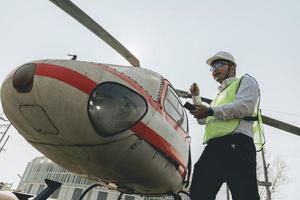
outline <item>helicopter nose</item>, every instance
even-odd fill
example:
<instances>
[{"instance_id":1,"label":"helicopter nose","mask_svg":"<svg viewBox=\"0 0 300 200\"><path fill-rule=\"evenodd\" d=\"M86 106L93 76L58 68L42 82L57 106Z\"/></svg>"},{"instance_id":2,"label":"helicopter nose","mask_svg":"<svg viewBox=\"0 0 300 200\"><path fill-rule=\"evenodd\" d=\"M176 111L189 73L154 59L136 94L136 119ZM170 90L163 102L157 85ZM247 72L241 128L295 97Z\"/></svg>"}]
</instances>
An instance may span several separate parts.
<instances>
[{"instance_id":1,"label":"helicopter nose","mask_svg":"<svg viewBox=\"0 0 300 200\"><path fill-rule=\"evenodd\" d=\"M32 88L33 84L33 80L36 69L36 65L33 63L29 63L23 65L17 69L13 76L13 85L16 90L21 93L23 93L30 92Z\"/></svg>"},{"instance_id":2,"label":"helicopter nose","mask_svg":"<svg viewBox=\"0 0 300 200\"><path fill-rule=\"evenodd\" d=\"M130 128L143 118L146 113L148 109L146 100L141 95L130 89L120 84L112 82L105 82L97 86L97 87L90 96L88 108L88 112L90 120L93 126L99 135L103 137L113 136Z\"/></svg>"}]
</instances>

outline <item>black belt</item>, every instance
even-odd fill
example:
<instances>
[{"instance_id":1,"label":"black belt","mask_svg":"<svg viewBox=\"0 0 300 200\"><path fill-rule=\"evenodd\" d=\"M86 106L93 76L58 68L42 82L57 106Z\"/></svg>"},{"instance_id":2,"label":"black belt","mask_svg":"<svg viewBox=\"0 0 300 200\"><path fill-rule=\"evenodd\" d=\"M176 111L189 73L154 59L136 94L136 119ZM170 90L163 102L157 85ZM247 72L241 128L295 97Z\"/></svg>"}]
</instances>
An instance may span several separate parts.
<instances>
[{"instance_id":1,"label":"black belt","mask_svg":"<svg viewBox=\"0 0 300 200\"><path fill-rule=\"evenodd\" d=\"M239 144L244 145L249 144L253 145L253 138L250 137L242 133L235 132L235 133L217 138L212 139L208 141L207 145L210 146L218 145L231 144Z\"/></svg>"},{"instance_id":2,"label":"black belt","mask_svg":"<svg viewBox=\"0 0 300 200\"><path fill-rule=\"evenodd\" d=\"M251 121L258 121L258 116L253 117L247 116L241 119L244 119L242 120Z\"/></svg>"}]
</instances>

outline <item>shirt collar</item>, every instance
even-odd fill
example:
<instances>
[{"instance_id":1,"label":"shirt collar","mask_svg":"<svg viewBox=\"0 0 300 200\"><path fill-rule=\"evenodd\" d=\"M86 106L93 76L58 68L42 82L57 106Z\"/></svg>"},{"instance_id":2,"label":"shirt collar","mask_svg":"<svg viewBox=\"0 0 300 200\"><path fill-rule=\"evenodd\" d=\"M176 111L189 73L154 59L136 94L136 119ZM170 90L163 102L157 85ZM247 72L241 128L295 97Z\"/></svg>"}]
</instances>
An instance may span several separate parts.
<instances>
[{"instance_id":1,"label":"shirt collar","mask_svg":"<svg viewBox=\"0 0 300 200\"><path fill-rule=\"evenodd\" d=\"M237 77L230 77L232 78L228 78L222 81L222 83L219 87L218 85L218 90L221 91L231 83L236 80L237 80Z\"/></svg>"}]
</instances>

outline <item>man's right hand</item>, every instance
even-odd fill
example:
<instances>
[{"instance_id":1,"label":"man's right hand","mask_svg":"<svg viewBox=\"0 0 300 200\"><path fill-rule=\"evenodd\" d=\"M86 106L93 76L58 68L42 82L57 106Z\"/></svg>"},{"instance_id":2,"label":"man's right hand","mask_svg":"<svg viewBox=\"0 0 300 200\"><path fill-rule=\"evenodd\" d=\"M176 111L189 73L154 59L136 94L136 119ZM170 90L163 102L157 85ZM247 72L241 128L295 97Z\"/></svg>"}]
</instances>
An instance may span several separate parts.
<instances>
[{"instance_id":1,"label":"man's right hand","mask_svg":"<svg viewBox=\"0 0 300 200\"><path fill-rule=\"evenodd\" d=\"M198 96L200 93L199 87L197 83L193 83L190 88L190 93L191 91L192 96Z\"/></svg>"},{"instance_id":2,"label":"man's right hand","mask_svg":"<svg viewBox=\"0 0 300 200\"><path fill-rule=\"evenodd\" d=\"M207 106L203 105L195 105L196 109L195 110L191 110L190 113L197 119L203 119L207 117L208 117L208 110L209 108Z\"/></svg>"}]
</instances>

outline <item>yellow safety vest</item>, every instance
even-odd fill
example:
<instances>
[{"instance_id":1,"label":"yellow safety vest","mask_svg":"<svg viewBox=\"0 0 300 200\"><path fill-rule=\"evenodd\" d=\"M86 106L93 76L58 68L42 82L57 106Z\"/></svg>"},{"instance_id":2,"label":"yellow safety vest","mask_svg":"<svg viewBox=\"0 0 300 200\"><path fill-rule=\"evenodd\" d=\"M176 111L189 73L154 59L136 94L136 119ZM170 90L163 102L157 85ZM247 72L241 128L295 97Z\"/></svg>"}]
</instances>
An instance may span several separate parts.
<instances>
[{"instance_id":1,"label":"yellow safety vest","mask_svg":"<svg viewBox=\"0 0 300 200\"><path fill-rule=\"evenodd\" d=\"M221 120L217 119L213 116L206 117L206 124L203 142L206 143L211 139L220 137L231 134L236 130L239 125L241 119L237 118L226 120ZM239 88L240 83L243 77L242 77L230 83L225 89L224 88L221 92L210 104L212 106L220 106L231 103L235 101L237 92ZM256 105L254 113L252 114L252 118L257 116L258 120L254 121L253 126L254 140L257 150L260 150L265 142L263 132L261 113L259 107L259 99Z\"/></svg>"}]
</instances>

